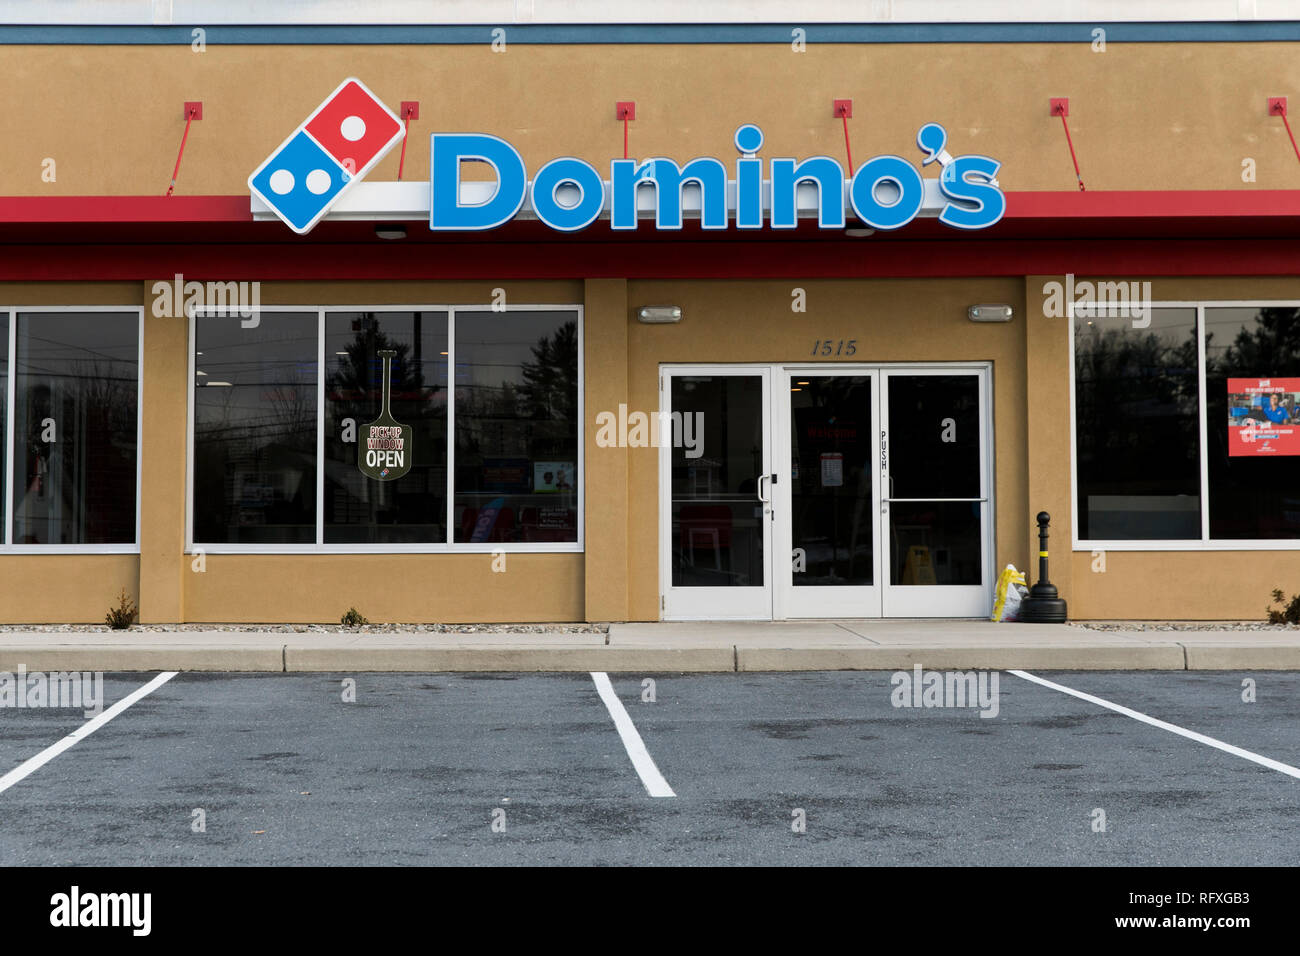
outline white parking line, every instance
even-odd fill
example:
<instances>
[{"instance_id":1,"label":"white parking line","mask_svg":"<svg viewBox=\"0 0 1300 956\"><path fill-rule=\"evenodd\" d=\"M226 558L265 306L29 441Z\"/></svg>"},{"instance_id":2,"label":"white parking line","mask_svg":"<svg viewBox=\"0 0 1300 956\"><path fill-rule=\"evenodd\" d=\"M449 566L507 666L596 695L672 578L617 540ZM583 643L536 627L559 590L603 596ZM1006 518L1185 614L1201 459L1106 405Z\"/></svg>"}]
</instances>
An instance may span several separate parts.
<instances>
[{"instance_id":1,"label":"white parking line","mask_svg":"<svg viewBox=\"0 0 1300 956\"><path fill-rule=\"evenodd\" d=\"M1152 726L1157 727L1250 761L1300 780L1300 769L1210 737L1152 717L1131 709L1041 678L1023 671L1011 670L1011 674L1031 682L1053 689L1111 710Z\"/></svg>"},{"instance_id":2,"label":"white parking line","mask_svg":"<svg viewBox=\"0 0 1300 956\"><path fill-rule=\"evenodd\" d=\"M651 797L675 797L675 793L660 772L648 752L643 741L621 702L614 691L608 675L603 672L590 672L601 698L614 721L617 730L636 771Z\"/></svg>"},{"instance_id":3,"label":"white parking line","mask_svg":"<svg viewBox=\"0 0 1300 956\"><path fill-rule=\"evenodd\" d=\"M62 753L106 724L136 702L154 691L175 676L178 672L163 672L148 683L134 691L59 741L23 763L0 778L0 794L10 788Z\"/></svg>"}]
</instances>

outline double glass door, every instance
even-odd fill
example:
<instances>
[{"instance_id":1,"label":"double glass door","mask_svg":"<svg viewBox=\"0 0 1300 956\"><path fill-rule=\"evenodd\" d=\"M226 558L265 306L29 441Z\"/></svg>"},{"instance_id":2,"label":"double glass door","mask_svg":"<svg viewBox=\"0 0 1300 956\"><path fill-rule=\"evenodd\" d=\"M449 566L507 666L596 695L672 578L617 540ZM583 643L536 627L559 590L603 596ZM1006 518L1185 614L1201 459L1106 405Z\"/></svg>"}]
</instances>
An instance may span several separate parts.
<instances>
[{"instance_id":1,"label":"double glass door","mask_svg":"<svg viewBox=\"0 0 1300 956\"><path fill-rule=\"evenodd\" d=\"M661 369L661 612L665 620L842 617L978 617L988 614L992 591L988 368L981 366L674 366Z\"/></svg>"}]
</instances>

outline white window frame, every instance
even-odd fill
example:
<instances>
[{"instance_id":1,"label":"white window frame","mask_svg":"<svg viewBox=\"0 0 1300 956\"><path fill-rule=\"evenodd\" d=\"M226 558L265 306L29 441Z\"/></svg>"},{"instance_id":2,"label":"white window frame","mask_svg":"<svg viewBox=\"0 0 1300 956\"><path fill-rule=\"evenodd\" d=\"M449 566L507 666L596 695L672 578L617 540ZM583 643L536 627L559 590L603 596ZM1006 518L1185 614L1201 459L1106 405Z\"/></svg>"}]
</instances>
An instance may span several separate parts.
<instances>
[{"instance_id":1,"label":"white window frame","mask_svg":"<svg viewBox=\"0 0 1300 956\"><path fill-rule=\"evenodd\" d=\"M585 391L584 306L576 304L512 304L503 308L488 302L480 304L313 304L261 306L261 312L317 313L317 347L316 526L314 544L246 544L194 542L193 511L196 315L189 316L186 457L185 553L226 554L393 554L580 553L584 552L586 480L585 467ZM323 463L325 438L325 314L345 312L443 312L447 314L448 350L447 460L447 538L454 538L455 490L455 333L457 312L568 312L577 316L578 382L578 443L577 466L580 484L577 506L577 541L568 542L530 542L348 543L332 544L324 542L324 474Z\"/></svg>"},{"instance_id":2,"label":"white window frame","mask_svg":"<svg viewBox=\"0 0 1300 956\"><path fill-rule=\"evenodd\" d=\"M1153 301L1149 303L1151 309L1181 308L1196 310L1200 470L1200 497L1201 537L1197 539L1143 539L1119 540L1080 539L1078 535L1078 506L1076 393L1074 317L1072 313L1067 316L1069 367L1070 466L1072 550L1084 552L1121 551L1300 551L1300 539L1214 539L1210 537L1208 434L1206 381L1205 313L1207 309L1228 308L1300 308L1300 300L1232 300L1198 299Z\"/></svg>"},{"instance_id":3,"label":"white window frame","mask_svg":"<svg viewBox=\"0 0 1300 956\"><path fill-rule=\"evenodd\" d=\"M141 489L143 446L142 442L144 339L144 307L133 305L94 305L65 304L61 305L16 305L0 307L0 313L7 313L8 323L6 401L6 413L0 427L2 431L5 451L3 466L6 470L4 495L0 507L0 518L4 525L0 540L0 554L139 554L142 501ZM70 313L135 313L137 317L136 441L135 512L134 541L129 543L96 544L13 544L14 475L13 471L16 436L16 371L17 315L34 313L65 314Z\"/></svg>"}]
</instances>

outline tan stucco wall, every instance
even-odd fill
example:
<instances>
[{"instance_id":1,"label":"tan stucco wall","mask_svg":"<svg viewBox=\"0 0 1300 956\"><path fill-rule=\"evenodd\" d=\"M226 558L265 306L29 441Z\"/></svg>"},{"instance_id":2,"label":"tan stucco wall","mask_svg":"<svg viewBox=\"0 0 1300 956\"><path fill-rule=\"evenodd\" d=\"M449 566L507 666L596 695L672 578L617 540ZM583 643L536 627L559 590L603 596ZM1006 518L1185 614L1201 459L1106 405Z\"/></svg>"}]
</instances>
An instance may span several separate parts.
<instances>
[{"instance_id":1,"label":"tan stucco wall","mask_svg":"<svg viewBox=\"0 0 1300 956\"><path fill-rule=\"evenodd\" d=\"M108 609L118 605L120 590L125 589L129 600L138 603L138 556L133 554L0 554L0 623L103 623Z\"/></svg>"},{"instance_id":2,"label":"tan stucco wall","mask_svg":"<svg viewBox=\"0 0 1300 956\"><path fill-rule=\"evenodd\" d=\"M582 554L508 554L505 573L493 573L491 553L459 555L206 555L206 571L186 574L185 603L187 621L280 622L336 622L351 605L373 622L465 622L582 621L584 560Z\"/></svg>"},{"instance_id":3,"label":"tan stucco wall","mask_svg":"<svg viewBox=\"0 0 1300 956\"><path fill-rule=\"evenodd\" d=\"M0 96L8 105L6 135L0 139L0 195L158 194L166 190L184 125L182 103L201 99L205 116L191 131L177 188L178 195L247 194L246 178L344 77L358 76L395 110L403 99L421 101L421 119L412 123L404 178L428 179L428 133L435 131L486 132L504 137L522 151L530 170L555 156L576 155L603 169L622 149L622 124L614 119L615 100L635 100L638 118L631 124L631 155L736 157L731 136L741 122L756 122L767 135L762 156L844 155L843 128L831 112L832 98L853 98L856 116L850 121L855 161L881 152L921 158L913 143L919 125L932 120L947 126L951 153L982 152L1005 163L999 179L1007 190L1075 189L1074 175L1060 121L1048 114L1048 97L1070 98L1070 128L1089 190L1296 188L1300 171L1280 118L1267 116L1265 99L1300 87L1297 43L1113 43L1095 53L1086 30L1078 43L810 45L800 54L787 45L529 45L513 43L497 54L488 45L209 46L201 53L178 46L0 46ZM397 179L397 149L367 177L372 181ZM1243 159L1257 161L1256 183L1241 182ZM56 160L57 181L42 182L42 161Z\"/></svg>"}]
</instances>

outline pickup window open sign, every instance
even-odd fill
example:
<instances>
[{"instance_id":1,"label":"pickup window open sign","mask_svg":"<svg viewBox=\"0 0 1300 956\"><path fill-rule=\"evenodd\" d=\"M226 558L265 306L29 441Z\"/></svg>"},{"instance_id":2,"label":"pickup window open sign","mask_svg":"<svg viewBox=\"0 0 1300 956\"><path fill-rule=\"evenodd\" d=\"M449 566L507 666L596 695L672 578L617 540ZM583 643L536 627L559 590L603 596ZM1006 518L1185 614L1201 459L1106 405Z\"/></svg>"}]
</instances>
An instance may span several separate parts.
<instances>
[{"instance_id":1,"label":"pickup window open sign","mask_svg":"<svg viewBox=\"0 0 1300 956\"><path fill-rule=\"evenodd\" d=\"M390 410L391 380L391 362L396 350L381 350L377 353L383 360L382 410L378 418L362 428L361 440L358 444L358 467L363 474L370 478L381 481L391 481L406 475L412 465L412 428L393 419Z\"/></svg>"}]
</instances>

